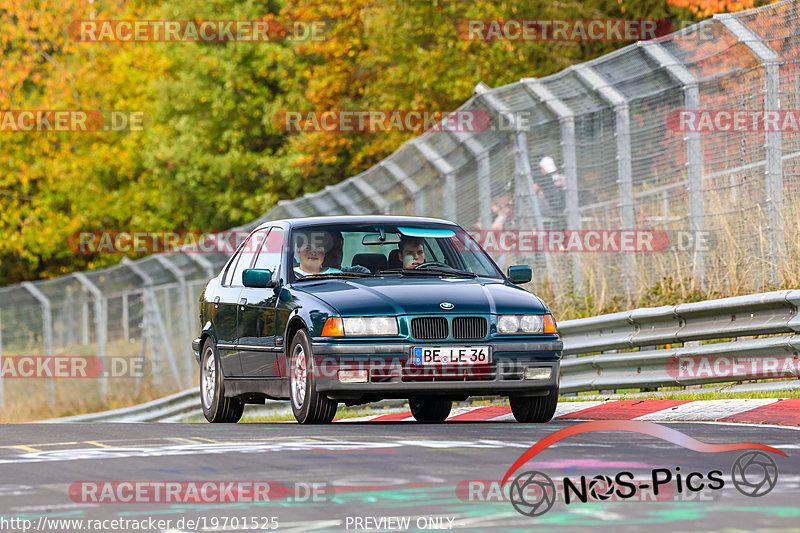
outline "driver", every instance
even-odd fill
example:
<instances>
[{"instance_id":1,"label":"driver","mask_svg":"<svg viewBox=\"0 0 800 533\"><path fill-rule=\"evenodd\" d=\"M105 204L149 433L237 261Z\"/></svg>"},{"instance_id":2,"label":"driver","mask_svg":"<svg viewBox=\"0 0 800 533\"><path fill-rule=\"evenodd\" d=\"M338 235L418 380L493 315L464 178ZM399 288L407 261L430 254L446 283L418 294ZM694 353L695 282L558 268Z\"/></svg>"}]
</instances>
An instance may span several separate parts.
<instances>
[{"instance_id":1,"label":"driver","mask_svg":"<svg viewBox=\"0 0 800 533\"><path fill-rule=\"evenodd\" d=\"M417 237L410 237L402 236L400 240L398 248L400 257L403 263L403 268L408 269L415 268L424 263L425 262L424 239Z\"/></svg>"},{"instance_id":2,"label":"driver","mask_svg":"<svg viewBox=\"0 0 800 533\"><path fill-rule=\"evenodd\" d=\"M294 272L299 277L318 274L324 274L342 271L337 268L322 266L326 256L326 252L332 248L333 242L332 236L326 231L299 231L294 233L295 247L295 251L300 265L294 268Z\"/></svg>"}]
</instances>

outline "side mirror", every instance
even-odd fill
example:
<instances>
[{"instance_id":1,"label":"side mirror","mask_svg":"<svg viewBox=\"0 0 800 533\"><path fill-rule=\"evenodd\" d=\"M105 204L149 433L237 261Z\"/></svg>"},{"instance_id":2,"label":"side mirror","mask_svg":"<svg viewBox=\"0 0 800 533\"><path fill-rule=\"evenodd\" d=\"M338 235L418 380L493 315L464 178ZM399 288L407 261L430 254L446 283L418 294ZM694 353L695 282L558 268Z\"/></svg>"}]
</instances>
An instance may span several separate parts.
<instances>
[{"instance_id":1,"label":"side mirror","mask_svg":"<svg viewBox=\"0 0 800 533\"><path fill-rule=\"evenodd\" d=\"M532 278L532 271L530 266L526 265L514 265L508 267L507 276L511 283L516 284L521 284L530 282Z\"/></svg>"},{"instance_id":2,"label":"side mirror","mask_svg":"<svg viewBox=\"0 0 800 533\"><path fill-rule=\"evenodd\" d=\"M275 286L276 282L272 280L272 274L270 270L266 269L247 269L243 271L242 278L243 285L246 287L257 288L267 288Z\"/></svg>"}]
</instances>

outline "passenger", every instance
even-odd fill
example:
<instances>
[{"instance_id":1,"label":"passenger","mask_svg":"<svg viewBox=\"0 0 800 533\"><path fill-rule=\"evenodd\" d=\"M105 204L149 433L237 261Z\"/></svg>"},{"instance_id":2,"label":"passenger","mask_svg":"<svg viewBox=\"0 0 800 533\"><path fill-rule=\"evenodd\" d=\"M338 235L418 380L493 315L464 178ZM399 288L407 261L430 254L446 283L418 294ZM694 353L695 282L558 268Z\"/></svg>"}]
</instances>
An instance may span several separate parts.
<instances>
[{"instance_id":1,"label":"passenger","mask_svg":"<svg viewBox=\"0 0 800 533\"><path fill-rule=\"evenodd\" d=\"M416 268L425 262L424 239L416 237L410 237L402 236L400 240L398 248L400 257L403 263L403 268L407 269Z\"/></svg>"}]
</instances>

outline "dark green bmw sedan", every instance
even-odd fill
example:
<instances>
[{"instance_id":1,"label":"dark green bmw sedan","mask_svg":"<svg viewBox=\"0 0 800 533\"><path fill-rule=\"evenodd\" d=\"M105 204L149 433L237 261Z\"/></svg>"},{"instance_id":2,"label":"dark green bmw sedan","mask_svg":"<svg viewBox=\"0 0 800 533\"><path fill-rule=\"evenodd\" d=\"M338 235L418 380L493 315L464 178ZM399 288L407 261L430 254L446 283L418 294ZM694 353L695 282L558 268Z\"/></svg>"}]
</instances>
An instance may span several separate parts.
<instances>
[{"instance_id":1,"label":"dark green bmw sedan","mask_svg":"<svg viewBox=\"0 0 800 533\"><path fill-rule=\"evenodd\" d=\"M212 422L237 422L246 403L264 403L265 399L289 399L296 419L302 423L330 423L340 403L355 405L390 398L406 398L417 421L434 422L447 419L453 403L475 395L507 396L515 418L522 422L547 422L552 418L558 400L559 366L562 347L551 312L542 300L517 285L531 281L530 266L510 266L505 276L466 231L452 222L428 218L377 216L343 216L284 220L265 223L253 231L216 277L206 285L200 300L200 336L192 342L200 368L201 401L205 417Z\"/></svg>"}]
</instances>

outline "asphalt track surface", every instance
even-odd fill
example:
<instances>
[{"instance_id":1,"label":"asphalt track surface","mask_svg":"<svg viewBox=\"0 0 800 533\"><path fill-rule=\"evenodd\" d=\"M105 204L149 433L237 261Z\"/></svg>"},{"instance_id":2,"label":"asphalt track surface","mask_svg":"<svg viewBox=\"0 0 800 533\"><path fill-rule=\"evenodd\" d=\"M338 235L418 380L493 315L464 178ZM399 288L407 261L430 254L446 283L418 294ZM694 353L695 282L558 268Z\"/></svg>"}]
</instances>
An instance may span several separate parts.
<instances>
[{"instance_id":1,"label":"asphalt track surface","mask_svg":"<svg viewBox=\"0 0 800 533\"><path fill-rule=\"evenodd\" d=\"M488 480L500 480L518 457L535 442L560 429L583 422L560 419L544 425L507 422L450 422L432 425L403 422L340 423L323 426L302 426L292 423L218 425L202 424L32 424L3 426L0 435L0 531L22 531L21 520L30 520L29 531L74 531L43 519L84 519L173 520L170 525L143 531L496 531L587 531L606 526L614 531L797 531L800 526L800 466L795 458L800 452L800 430L788 427L701 423L662 423L704 443L721 444L752 442L773 446L789 457L772 454L778 469L778 480L772 492L758 498L743 496L731 483L732 464L744 452L700 453L644 434L608 431L571 436L552 445L510 477L529 470L539 470L554 479L631 471L638 479L651 479L652 469L680 467L680 473L723 471L723 489L675 496L675 483L670 483L672 496L665 500L621 501L556 502L548 512L534 518L518 513L508 500L510 480L499 495ZM273 495L272 501L213 503L213 498L178 502L148 501L152 494L133 503L84 501L96 493L80 493L85 481L97 483L114 481L213 482L269 482L287 492ZM205 524L177 528L179 519L206 517ZM485 489L468 491L467 480L487 480ZM316 496L308 494L315 485Z\"/></svg>"}]
</instances>

